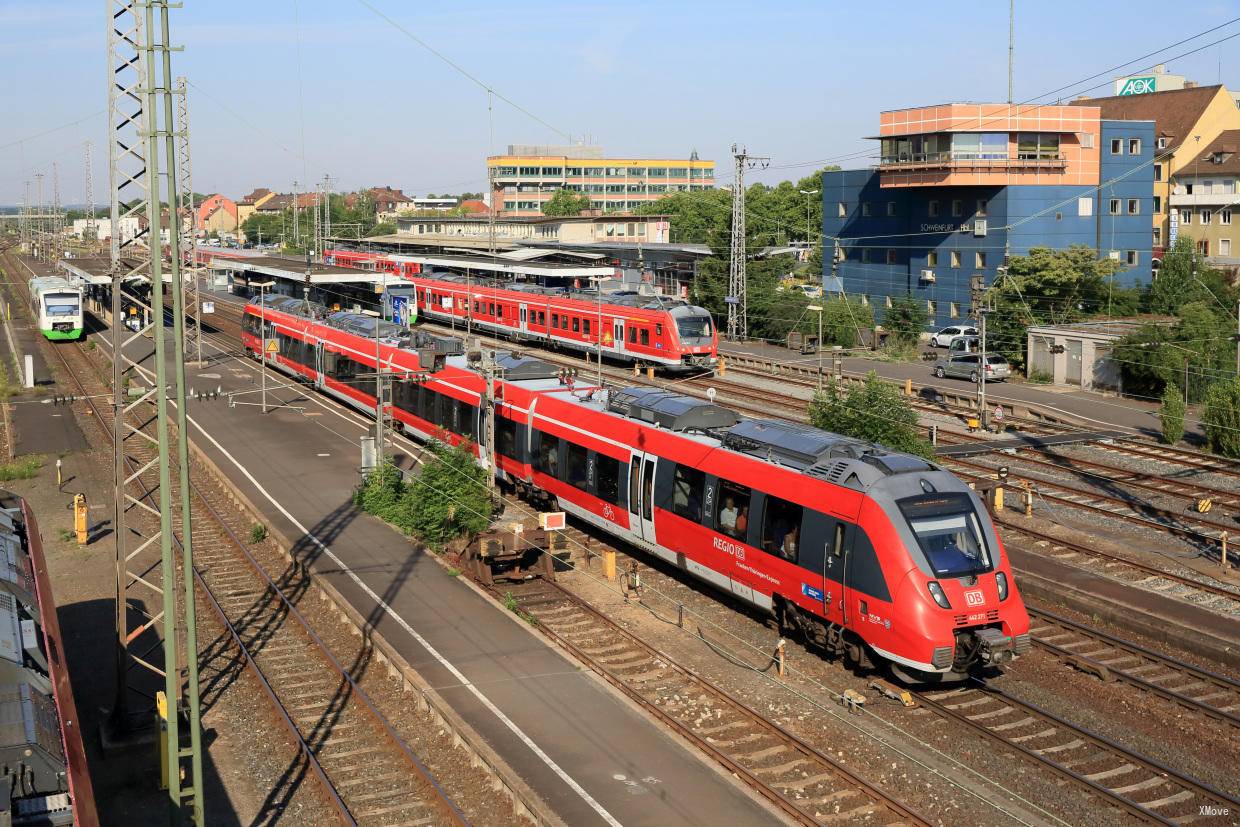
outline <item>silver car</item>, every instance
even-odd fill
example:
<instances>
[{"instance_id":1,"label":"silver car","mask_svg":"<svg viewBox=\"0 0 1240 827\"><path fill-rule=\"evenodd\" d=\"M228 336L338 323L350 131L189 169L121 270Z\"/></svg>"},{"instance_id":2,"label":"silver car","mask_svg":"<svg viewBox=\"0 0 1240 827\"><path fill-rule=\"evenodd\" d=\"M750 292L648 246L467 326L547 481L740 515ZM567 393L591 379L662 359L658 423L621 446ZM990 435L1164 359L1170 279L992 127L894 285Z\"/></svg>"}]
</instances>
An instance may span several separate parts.
<instances>
[{"instance_id":1,"label":"silver car","mask_svg":"<svg viewBox=\"0 0 1240 827\"><path fill-rule=\"evenodd\" d=\"M981 355L977 353L966 353L939 360L934 366L933 373L938 378L950 377L967 379L975 384L981 380ZM986 357L985 374L987 382L1006 380L1011 372L1009 364L1002 356L991 354Z\"/></svg>"}]
</instances>

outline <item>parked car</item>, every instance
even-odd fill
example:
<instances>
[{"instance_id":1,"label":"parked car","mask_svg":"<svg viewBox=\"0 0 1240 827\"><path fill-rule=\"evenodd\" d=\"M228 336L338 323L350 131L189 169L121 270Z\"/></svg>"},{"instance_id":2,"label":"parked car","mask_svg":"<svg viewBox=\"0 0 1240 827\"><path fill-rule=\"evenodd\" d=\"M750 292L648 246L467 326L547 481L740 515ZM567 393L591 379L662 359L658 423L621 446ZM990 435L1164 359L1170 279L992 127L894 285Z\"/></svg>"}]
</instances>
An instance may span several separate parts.
<instances>
[{"instance_id":1,"label":"parked car","mask_svg":"<svg viewBox=\"0 0 1240 827\"><path fill-rule=\"evenodd\" d=\"M822 287L818 285L800 284L793 287L794 292L799 292L810 298L818 298L822 296Z\"/></svg>"},{"instance_id":2,"label":"parked car","mask_svg":"<svg viewBox=\"0 0 1240 827\"><path fill-rule=\"evenodd\" d=\"M930 343L932 347L950 347L951 343L956 337L963 336L978 336L978 331L975 327L964 325L948 326L932 335L930 339Z\"/></svg>"},{"instance_id":3,"label":"parked car","mask_svg":"<svg viewBox=\"0 0 1240 827\"><path fill-rule=\"evenodd\" d=\"M953 355L967 353L977 353L980 349L980 336L960 335L951 340L949 347L949 355Z\"/></svg>"},{"instance_id":4,"label":"parked car","mask_svg":"<svg viewBox=\"0 0 1240 827\"><path fill-rule=\"evenodd\" d=\"M940 360L935 364L933 371L935 378L964 378L975 383L980 382L981 370L981 354L970 353L951 356ZM1011 373L1010 365L1003 356L991 354L986 357L985 373L987 382L1007 380Z\"/></svg>"}]
</instances>

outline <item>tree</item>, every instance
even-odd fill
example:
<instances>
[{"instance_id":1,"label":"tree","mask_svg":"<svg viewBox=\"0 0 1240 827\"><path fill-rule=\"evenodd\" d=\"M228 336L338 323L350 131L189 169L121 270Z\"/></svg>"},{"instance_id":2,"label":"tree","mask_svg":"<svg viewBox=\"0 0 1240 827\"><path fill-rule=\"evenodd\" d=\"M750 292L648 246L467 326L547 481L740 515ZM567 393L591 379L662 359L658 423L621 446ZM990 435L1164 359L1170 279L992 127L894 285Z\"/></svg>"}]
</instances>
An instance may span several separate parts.
<instances>
[{"instance_id":1,"label":"tree","mask_svg":"<svg viewBox=\"0 0 1240 827\"><path fill-rule=\"evenodd\" d=\"M1210 448L1214 452L1232 458L1240 458L1240 376L1212 384L1205 395L1202 422Z\"/></svg>"},{"instance_id":2,"label":"tree","mask_svg":"<svg viewBox=\"0 0 1240 827\"><path fill-rule=\"evenodd\" d=\"M391 235L397 233L397 226L391 222L381 222L370 229L367 235L372 236Z\"/></svg>"},{"instance_id":3,"label":"tree","mask_svg":"<svg viewBox=\"0 0 1240 827\"><path fill-rule=\"evenodd\" d=\"M1074 245L1066 249L1033 248L1027 255L1010 257L1007 273L992 285L989 298L994 311L988 319L988 349L1005 356L1012 366L1024 367L1027 329L1030 325L1067 323L1095 314L1122 315L1136 311L1137 293L1114 286L1114 276L1121 268L1120 262L1110 258L1098 258L1096 250L1084 245Z\"/></svg>"},{"instance_id":4,"label":"tree","mask_svg":"<svg viewBox=\"0 0 1240 827\"><path fill-rule=\"evenodd\" d=\"M241 225L241 229L247 241L253 243L278 241L284 230L284 224L281 213L265 213L256 211L247 216Z\"/></svg>"},{"instance_id":5,"label":"tree","mask_svg":"<svg viewBox=\"0 0 1240 827\"><path fill-rule=\"evenodd\" d=\"M823 392L815 394L810 403L808 412L811 425L824 430L884 445L894 450L926 457L933 456L933 448L918 433L919 426L918 415L896 386L884 381L871 371L862 383L843 390L834 379Z\"/></svg>"},{"instance_id":6,"label":"tree","mask_svg":"<svg viewBox=\"0 0 1240 827\"><path fill-rule=\"evenodd\" d=\"M871 331L874 326L874 315L871 307L854 298L833 297L822 303L824 309L823 328L823 344L839 345L848 349L862 344L862 331Z\"/></svg>"},{"instance_id":7,"label":"tree","mask_svg":"<svg viewBox=\"0 0 1240 827\"><path fill-rule=\"evenodd\" d=\"M1183 437L1186 408L1182 391L1175 383L1168 383L1162 396L1160 414L1159 413L1164 441L1169 444L1175 444Z\"/></svg>"},{"instance_id":8,"label":"tree","mask_svg":"<svg viewBox=\"0 0 1240 827\"><path fill-rule=\"evenodd\" d=\"M910 295L892 298L891 307L887 309L883 322L884 328L894 340L905 344L915 344L926 327L929 319L928 312L922 303Z\"/></svg>"},{"instance_id":9,"label":"tree","mask_svg":"<svg viewBox=\"0 0 1240 827\"><path fill-rule=\"evenodd\" d=\"M577 216L584 210L590 208L590 200L588 196L568 189L560 189L542 205L542 213L547 216Z\"/></svg>"}]
</instances>

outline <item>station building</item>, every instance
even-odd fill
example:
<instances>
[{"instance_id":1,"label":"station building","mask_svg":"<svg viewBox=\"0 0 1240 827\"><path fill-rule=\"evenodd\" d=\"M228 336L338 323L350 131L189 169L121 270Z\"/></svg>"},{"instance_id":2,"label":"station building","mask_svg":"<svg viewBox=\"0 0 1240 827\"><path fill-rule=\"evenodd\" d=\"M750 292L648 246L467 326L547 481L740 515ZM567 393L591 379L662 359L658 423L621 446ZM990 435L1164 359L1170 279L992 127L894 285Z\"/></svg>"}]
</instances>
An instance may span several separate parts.
<instances>
[{"instance_id":1,"label":"station building","mask_svg":"<svg viewBox=\"0 0 1240 827\"><path fill-rule=\"evenodd\" d=\"M1155 134L1152 120L1104 120L1098 107L1057 105L953 104L882 112L879 122L880 160L876 168L823 173L823 236L834 243L834 256L823 257L827 290L863 297L880 321L892 298L909 295L924 303L934 327L973 317L982 291L993 283L1006 256L1023 254L1035 247L1065 248L1083 243L1123 263L1117 284L1147 283L1151 276L1151 218Z\"/></svg>"}]
</instances>

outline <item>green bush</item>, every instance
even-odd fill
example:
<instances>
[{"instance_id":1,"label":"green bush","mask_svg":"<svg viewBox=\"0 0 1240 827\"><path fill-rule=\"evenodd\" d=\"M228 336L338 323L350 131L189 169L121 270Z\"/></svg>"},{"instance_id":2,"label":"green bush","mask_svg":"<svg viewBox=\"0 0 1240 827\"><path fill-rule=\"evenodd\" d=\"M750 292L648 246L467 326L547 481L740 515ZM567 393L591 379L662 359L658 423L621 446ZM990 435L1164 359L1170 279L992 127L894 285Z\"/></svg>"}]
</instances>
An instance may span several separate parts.
<instances>
[{"instance_id":1,"label":"green bush","mask_svg":"<svg viewBox=\"0 0 1240 827\"><path fill-rule=\"evenodd\" d=\"M893 298L891 307L886 310L882 325L892 339L899 339L906 343L916 343L926 328L929 320L928 312L923 304L911 295Z\"/></svg>"},{"instance_id":2,"label":"green bush","mask_svg":"<svg viewBox=\"0 0 1240 827\"><path fill-rule=\"evenodd\" d=\"M359 508L380 518L409 534L417 536L429 545L437 547L458 536L477 534L490 525L493 505L487 483L487 471L479 466L465 446L454 448L439 442L432 442L428 447L431 454L416 477L406 483L400 470L389 463L371 474L355 494L354 501Z\"/></svg>"},{"instance_id":3,"label":"green bush","mask_svg":"<svg viewBox=\"0 0 1240 827\"><path fill-rule=\"evenodd\" d=\"M882 380L872 370L862 384L842 390L837 382L832 381L822 393L817 393L811 401L808 412L811 424L821 429L881 444L896 450L926 457L933 456L933 450L928 441L919 435L918 415L896 386Z\"/></svg>"},{"instance_id":4,"label":"green bush","mask_svg":"<svg viewBox=\"0 0 1240 827\"><path fill-rule=\"evenodd\" d=\"M1177 442L1183 437L1186 408L1182 391L1175 383L1169 383L1164 391L1161 401L1160 417L1163 437L1168 444L1173 444Z\"/></svg>"},{"instance_id":5,"label":"green bush","mask_svg":"<svg viewBox=\"0 0 1240 827\"><path fill-rule=\"evenodd\" d=\"M248 539L251 545L260 543L267 538L268 534L267 526L260 523L256 523L251 528Z\"/></svg>"},{"instance_id":6,"label":"green bush","mask_svg":"<svg viewBox=\"0 0 1240 827\"><path fill-rule=\"evenodd\" d=\"M1028 382L1038 384L1050 384L1053 380L1053 376L1048 372L1032 368L1028 371L1027 378Z\"/></svg>"},{"instance_id":7,"label":"green bush","mask_svg":"<svg viewBox=\"0 0 1240 827\"><path fill-rule=\"evenodd\" d=\"M1211 450L1221 455L1233 458L1240 458L1240 376L1231 379L1213 383L1206 392L1202 417L1203 425Z\"/></svg>"}]
</instances>

